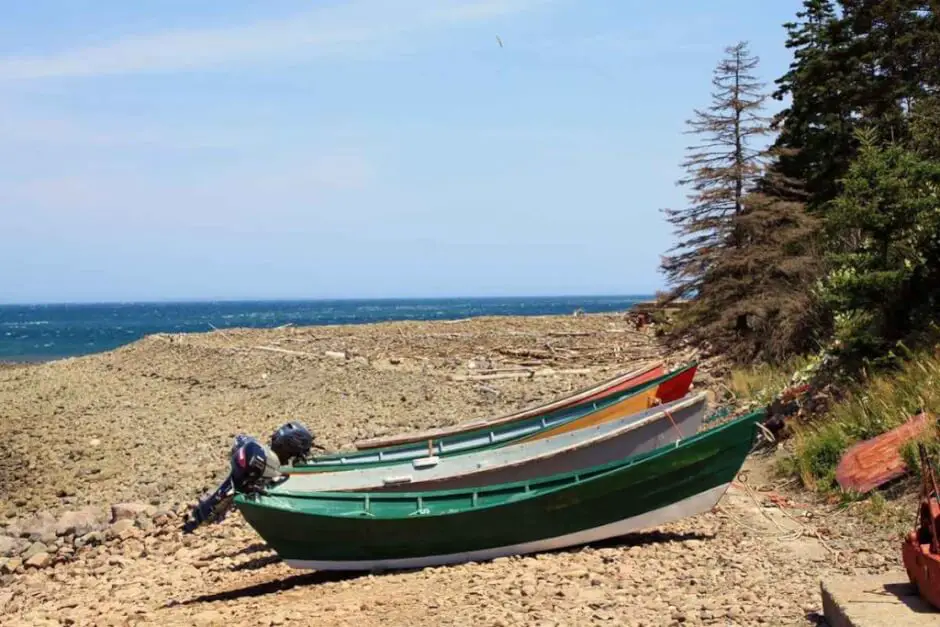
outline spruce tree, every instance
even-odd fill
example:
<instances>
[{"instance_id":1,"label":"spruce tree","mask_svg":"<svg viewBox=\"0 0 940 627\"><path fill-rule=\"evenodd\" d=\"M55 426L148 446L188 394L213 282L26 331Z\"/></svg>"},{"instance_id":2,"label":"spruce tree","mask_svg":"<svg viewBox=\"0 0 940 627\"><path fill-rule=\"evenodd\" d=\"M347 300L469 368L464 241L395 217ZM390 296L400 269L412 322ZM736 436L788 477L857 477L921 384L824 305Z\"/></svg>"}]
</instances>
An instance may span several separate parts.
<instances>
[{"instance_id":1,"label":"spruce tree","mask_svg":"<svg viewBox=\"0 0 940 627\"><path fill-rule=\"evenodd\" d=\"M774 98L782 100L789 95L791 102L775 118L773 126L781 131L774 145L781 152L780 171L789 177L806 181L811 210L824 211L827 203L840 193L840 182L859 150L856 130L863 127L876 127L883 139L904 142L910 138L910 111L922 100L940 89L940 26L934 0L804 0L798 20L784 25L788 32L787 47L793 49L794 59L788 71L778 79Z\"/></svg>"},{"instance_id":2,"label":"spruce tree","mask_svg":"<svg viewBox=\"0 0 940 627\"><path fill-rule=\"evenodd\" d=\"M745 195L751 190L761 171L763 152L750 144L753 139L769 132L768 120L760 115L767 96L762 92L763 86L753 74L760 60L750 54L747 42L740 42L725 49L725 57L720 60L713 73L711 105L705 110L696 109L692 118L687 121L688 133L703 136L701 143L687 148L688 154L682 165L687 174L678 184L690 187L689 206L678 209L664 209L665 217L673 226L678 242L663 259L661 266L672 289L662 297L664 302L689 297L701 292L709 269L727 248L738 246L740 237L733 226L733 218L743 211Z\"/></svg>"},{"instance_id":3,"label":"spruce tree","mask_svg":"<svg viewBox=\"0 0 940 627\"><path fill-rule=\"evenodd\" d=\"M791 179L804 181L811 205L827 201L837 193L837 179L847 167L854 148L852 135L855 117L852 113L853 95L856 89L853 83L852 58L843 53L849 41L846 25L839 21L834 2L828 0L803 0L803 10L797 13L798 20L784 24L787 34L786 47L793 50L794 57L787 72L775 81L777 87L772 96L779 101L790 96L790 103L774 117L772 127L779 132L774 145L779 155L778 173Z\"/></svg>"},{"instance_id":4,"label":"spruce tree","mask_svg":"<svg viewBox=\"0 0 940 627\"><path fill-rule=\"evenodd\" d=\"M812 286L824 270L819 244L822 222L806 211L805 194L798 184L771 173L766 174L761 189L745 196L743 211L732 219L740 240L737 246L727 248L710 268L699 297L691 304L690 313L696 323L695 332L725 355L742 363L753 360L784 361L789 355L813 350L820 330L825 329L827 321Z\"/></svg>"},{"instance_id":5,"label":"spruce tree","mask_svg":"<svg viewBox=\"0 0 940 627\"><path fill-rule=\"evenodd\" d=\"M836 320L836 335L842 356L855 365L866 359L877 360L889 355L898 340L916 348L919 334L934 335L940 295L940 162L894 142L885 143L871 130L858 133L861 149L843 181L843 191L827 208L829 239L834 243L829 254L832 270L826 279L824 294Z\"/></svg>"}]
</instances>

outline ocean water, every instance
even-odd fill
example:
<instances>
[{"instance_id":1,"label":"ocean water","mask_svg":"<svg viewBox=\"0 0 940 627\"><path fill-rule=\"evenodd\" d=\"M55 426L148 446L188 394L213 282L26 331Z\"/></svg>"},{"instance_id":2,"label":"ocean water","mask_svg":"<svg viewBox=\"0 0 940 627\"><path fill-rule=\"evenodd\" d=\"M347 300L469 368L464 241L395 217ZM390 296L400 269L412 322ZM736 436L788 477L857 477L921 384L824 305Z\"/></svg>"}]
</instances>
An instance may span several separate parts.
<instances>
[{"instance_id":1,"label":"ocean water","mask_svg":"<svg viewBox=\"0 0 940 627\"><path fill-rule=\"evenodd\" d=\"M652 296L633 296L367 300L273 301L154 303L0 305L0 361L43 361L110 350L150 334L164 332L199 332L236 327L269 328L291 323L296 326L364 323L401 320L442 320L493 315L535 315L570 314L579 309L587 313L622 311Z\"/></svg>"}]
</instances>

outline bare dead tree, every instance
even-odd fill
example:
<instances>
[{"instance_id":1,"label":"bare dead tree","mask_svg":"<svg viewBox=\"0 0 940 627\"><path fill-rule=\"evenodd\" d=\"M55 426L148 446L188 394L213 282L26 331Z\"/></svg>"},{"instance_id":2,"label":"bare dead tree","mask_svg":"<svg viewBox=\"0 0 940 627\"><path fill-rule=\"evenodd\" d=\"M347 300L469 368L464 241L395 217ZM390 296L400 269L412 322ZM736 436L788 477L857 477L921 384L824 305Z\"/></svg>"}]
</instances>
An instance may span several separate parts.
<instances>
[{"instance_id":1,"label":"bare dead tree","mask_svg":"<svg viewBox=\"0 0 940 627\"><path fill-rule=\"evenodd\" d=\"M761 174L765 158L764 151L751 145L753 139L770 133L770 119L760 114L768 96L754 74L760 59L750 54L747 42L740 42L725 49L725 57L720 60L713 73L711 104L706 110L696 109L692 118L686 122L689 128L686 132L704 137L700 144L687 148L688 155L681 164L688 174L677 183L690 188L688 206L677 209L664 209L667 221L673 225L678 241L663 259L661 265L671 289L662 299L667 302L692 296L700 291L705 276L717 258L725 249L739 245L741 237L732 220L744 210L745 196L754 188Z\"/></svg>"}]
</instances>

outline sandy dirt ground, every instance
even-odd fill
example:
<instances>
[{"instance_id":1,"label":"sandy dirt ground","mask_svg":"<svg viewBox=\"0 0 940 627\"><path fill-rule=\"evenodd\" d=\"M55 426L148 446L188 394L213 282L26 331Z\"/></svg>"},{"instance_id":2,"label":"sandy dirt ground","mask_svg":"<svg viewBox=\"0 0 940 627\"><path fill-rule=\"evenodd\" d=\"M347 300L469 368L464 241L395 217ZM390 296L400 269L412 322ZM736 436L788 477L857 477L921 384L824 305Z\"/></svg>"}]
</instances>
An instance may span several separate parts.
<instances>
[{"instance_id":1,"label":"sandy dirt ground","mask_svg":"<svg viewBox=\"0 0 940 627\"><path fill-rule=\"evenodd\" d=\"M467 321L225 331L202 334L153 336L112 352L45 364L0 367L0 614L3 625L395 625L399 624L518 625L811 625L821 610L819 580L828 574L877 573L901 567L895 530L874 526L837 508L816 504L776 483L765 454L752 455L736 483L713 512L604 544L490 562L375 575L321 573L292 570L281 562L235 511L220 525L205 527L185 538L178 532L182 514L225 476L232 437L242 431L266 440L275 427L291 418L305 422L327 449L349 449L357 439L467 421L543 402L659 357L672 366L697 357L692 351L665 355L648 328L638 332L624 314L524 318L482 318ZM720 370L705 360L694 386L721 394Z\"/></svg>"}]
</instances>

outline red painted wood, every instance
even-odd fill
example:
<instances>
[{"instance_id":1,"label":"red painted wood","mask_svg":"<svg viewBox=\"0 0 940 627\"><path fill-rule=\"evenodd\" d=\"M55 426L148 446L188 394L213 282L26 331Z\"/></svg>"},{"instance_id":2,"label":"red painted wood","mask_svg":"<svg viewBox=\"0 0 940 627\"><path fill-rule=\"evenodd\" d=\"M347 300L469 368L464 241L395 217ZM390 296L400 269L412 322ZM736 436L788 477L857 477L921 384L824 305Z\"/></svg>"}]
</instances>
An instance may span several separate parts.
<instances>
[{"instance_id":1,"label":"red painted wood","mask_svg":"<svg viewBox=\"0 0 940 627\"><path fill-rule=\"evenodd\" d=\"M902 559L910 581L917 587L919 595L935 607L940 608L940 557L937 539L940 535L940 507L934 494L922 498L919 511L919 525L909 533L902 544Z\"/></svg>"},{"instance_id":2,"label":"red painted wood","mask_svg":"<svg viewBox=\"0 0 940 627\"><path fill-rule=\"evenodd\" d=\"M614 386L599 391L583 399L579 400L575 397L559 406L561 407L568 407L574 405L586 405L593 402L614 396L618 393L632 387L638 387L664 375L665 371L664 367L660 365L653 368L647 372L645 372L636 377L624 381Z\"/></svg>"},{"instance_id":3,"label":"red painted wood","mask_svg":"<svg viewBox=\"0 0 940 627\"><path fill-rule=\"evenodd\" d=\"M845 452L836 470L836 480L843 490L854 490L863 494L905 474L908 470L901 457L900 450L903 444L916 437L933 423L934 418L928 414L921 413L915 416L902 425L877 437L856 444Z\"/></svg>"},{"instance_id":4,"label":"red painted wood","mask_svg":"<svg viewBox=\"0 0 940 627\"><path fill-rule=\"evenodd\" d=\"M656 398L663 403L668 403L682 398L688 393L697 370L697 364L679 375L673 378L659 384L656 393Z\"/></svg>"}]
</instances>

